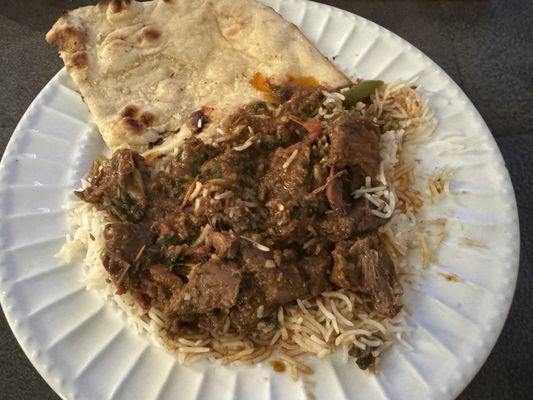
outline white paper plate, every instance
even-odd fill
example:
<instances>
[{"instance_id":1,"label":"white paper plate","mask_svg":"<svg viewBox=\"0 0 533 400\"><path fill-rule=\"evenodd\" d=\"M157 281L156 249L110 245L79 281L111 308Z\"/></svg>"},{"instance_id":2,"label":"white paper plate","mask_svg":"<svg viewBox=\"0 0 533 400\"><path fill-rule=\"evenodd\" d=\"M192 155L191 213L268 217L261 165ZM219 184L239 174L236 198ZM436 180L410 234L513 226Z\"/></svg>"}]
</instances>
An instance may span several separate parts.
<instances>
[{"instance_id":1,"label":"white paper plate","mask_svg":"<svg viewBox=\"0 0 533 400\"><path fill-rule=\"evenodd\" d=\"M486 125L465 95L445 73L422 53L392 33L362 18L327 6L296 0L266 0L268 4L301 28L310 39L347 74L390 81L418 76L439 119L436 135L424 149L424 164L427 169L446 166L456 170L451 190L457 193L434 207L431 213L448 219L449 236L443 245L438 264L432 265L419 292L407 290L405 299L416 329L409 339L415 352L396 345L385 355L378 377L359 371L353 362L345 364L336 356L315 363L316 376L292 383L286 375L276 374L268 366L232 367L204 364L185 367L178 365L171 356L130 331L119 311L83 288L79 266L62 264L53 257L62 244L66 228L66 215L60 208L103 145L87 110L65 71L59 72L37 97L20 122L5 152L0 169L0 285L2 305L13 332L37 370L62 397L70 399L286 399L303 399L311 386L316 398L325 399L449 399L455 397L469 382L487 357L502 327L512 299L518 266L519 238L516 205L510 180L497 147ZM462 236L482 241L486 247L474 248L461 245ZM464 281L458 283L444 280L438 271L456 274Z\"/></svg>"}]
</instances>

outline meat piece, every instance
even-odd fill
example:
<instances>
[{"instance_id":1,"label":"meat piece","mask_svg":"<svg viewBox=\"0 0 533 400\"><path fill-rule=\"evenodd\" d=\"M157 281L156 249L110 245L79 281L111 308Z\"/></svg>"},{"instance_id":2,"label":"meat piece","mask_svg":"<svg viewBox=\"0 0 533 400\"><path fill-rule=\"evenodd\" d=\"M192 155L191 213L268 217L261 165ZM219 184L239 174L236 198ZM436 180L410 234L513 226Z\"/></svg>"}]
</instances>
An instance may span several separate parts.
<instances>
[{"instance_id":1,"label":"meat piece","mask_svg":"<svg viewBox=\"0 0 533 400\"><path fill-rule=\"evenodd\" d=\"M182 280L178 276L172 272L168 270L166 266L161 264L155 264L149 267L149 272L151 277L153 281L157 283L170 290L179 289L183 284Z\"/></svg>"},{"instance_id":2,"label":"meat piece","mask_svg":"<svg viewBox=\"0 0 533 400\"><path fill-rule=\"evenodd\" d=\"M245 334L252 330L262 318L267 317L272 314L274 308L268 304L261 289L251 276L246 276L242 282L236 305L231 308L230 315L231 325L241 334Z\"/></svg>"},{"instance_id":3,"label":"meat piece","mask_svg":"<svg viewBox=\"0 0 533 400\"><path fill-rule=\"evenodd\" d=\"M198 316L198 328L202 331L207 331L213 333L218 333L220 334L223 330L227 316L227 314L220 310L215 310Z\"/></svg>"},{"instance_id":4,"label":"meat piece","mask_svg":"<svg viewBox=\"0 0 533 400\"><path fill-rule=\"evenodd\" d=\"M121 259L130 264L146 255L146 251L153 251L152 247L155 237L147 226L142 224L128 223L115 223L109 224L105 227L103 235L105 242L106 253L113 256Z\"/></svg>"},{"instance_id":5,"label":"meat piece","mask_svg":"<svg viewBox=\"0 0 533 400\"><path fill-rule=\"evenodd\" d=\"M335 249L332 253L334 264L330 276L330 281L339 287L349 289L356 288L355 290L360 289L360 284L362 281L362 270L358 264L351 262L350 251L351 242L345 241L337 242Z\"/></svg>"},{"instance_id":6,"label":"meat piece","mask_svg":"<svg viewBox=\"0 0 533 400\"><path fill-rule=\"evenodd\" d=\"M340 241L348 239L360 233L375 229L387 222L387 219L381 218L376 216L371 213L370 203L365 199L360 199L355 204L351 211L346 216L340 209L327 215L318 222L318 227L322 235L333 241Z\"/></svg>"},{"instance_id":7,"label":"meat piece","mask_svg":"<svg viewBox=\"0 0 533 400\"><path fill-rule=\"evenodd\" d=\"M304 257L299 265L307 283L308 290L311 296L317 296L328 288L329 284L328 277L328 270L332 264L332 258L328 255L318 255L316 256Z\"/></svg>"},{"instance_id":8,"label":"meat piece","mask_svg":"<svg viewBox=\"0 0 533 400\"><path fill-rule=\"evenodd\" d=\"M196 176L203 162L216 153L216 150L196 137L190 137L180 147L180 151L172 160L169 165L169 173L171 177L180 181L189 181Z\"/></svg>"},{"instance_id":9,"label":"meat piece","mask_svg":"<svg viewBox=\"0 0 533 400\"><path fill-rule=\"evenodd\" d=\"M161 251L161 255L164 260L164 263L169 266L173 266L183 260L189 248L189 246L185 244L181 245L173 244L174 237L169 238L158 238L157 243L160 247Z\"/></svg>"},{"instance_id":10,"label":"meat piece","mask_svg":"<svg viewBox=\"0 0 533 400\"><path fill-rule=\"evenodd\" d=\"M281 106L282 113L289 114L301 118L307 118L313 116L321 104L323 96L319 87L295 87L297 86L291 88L290 92L291 92L290 98L283 104Z\"/></svg>"},{"instance_id":11,"label":"meat piece","mask_svg":"<svg viewBox=\"0 0 533 400\"><path fill-rule=\"evenodd\" d=\"M119 293L123 293L131 286L130 277L140 276L143 271L157 259L157 253L153 245L155 238L146 225L129 223L113 223L106 226L103 233L106 251L102 261L112 280L116 285Z\"/></svg>"},{"instance_id":12,"label":"meat piece","mask_svg":"<svg viewBox=\"0 0 533 400\"><path fill-rule=\"evenodd\" d=\"M289 120L285 122L277 120L277 122L274 139L273 139L271 144L271 148L276 147L286 147L291 145L300 140L301 140L301 135L299 135L297 127L299 127L296 124Z\"/></svg>"},{"instance_id":13,"label":"meat piece","mask_svg":"<svg viewBox=\"0 0 533 400\"><path fill-rule=\"evenodd\" d=\"M378 174L380 161L378 136L372 127L366 122L360 119L356 112L352 112L347 115L338 117L330 126L328 132L331 141L329 163L337 169L335 170L341 170L349 166L356 166L360 167L363 174L373 178Z\"/></svg>"},{"instance_id":14,"label":"meat piece","mask_svg":"<svg viewBox=\"0 0 533 400\"><path fill-rule=\"evenodd\" d=\"M241 276L236 264L224 262L218 259L211 259L207 263L194 267L187 277L188 281L179 292L173 294L172 297L165 306L165 311L168 315L197 314L205 313L217 309L229 309L235 304L238 293Z\"/></svg>"},{"instance_id":15,"label":"meat piece","mask_svg":"<svg viewBox=\"0 0 533 400\"><path fill-rule=\"evenodd\" d=\"M271 267L267 261L272 261L272 254L249 247L242 250L244 268L254 276L255 280L264 293L267 303L272 304L285 304L298 298L302 298L306 297L308 293L306 283L300 274L296 264L285 263L278 266Z\"/></svg>"},{"instance_id":16,"label":"meat piece","mask_svg":"<svg viewBox=\"0 0 533 400\"><path fill-rule=\"evenodd\" d=\"M377 249L369 250L366 245L361 245L351 249L351 253L358 253L359 257L362 261L364 285L364 290L372 296L376 310L390 317L396 316L401 307L398 303L398 295L394 290L397 285L397 279L392 262L386 253Z\"/></svg>"},{"instance_id":17,"label":"meat piece","mask_svg":"<svg viewBox=\"0 0 533 400\"><path fill-rule=\"evenodd\" d=\"M371 206L370 202L366 199L359 199L355 204L353 208L350 212L350 216L356 221L355 230L356 233L362 233L368 231L374 230L383 225L389 220L375 215L371 213Z\"/></svg>"},{"instance_id":18,"label":"meat piece","mask_svg":"<svg viewBox=\"0 0 533 400\"><path fill-rule=\"evenodd\" d=\"M266 103L262 101L258 101L241 108L231 115L224 124L226 129L230 132L235 130L233 128L242 127L246 127L250 126L255 134L270 135L276 133L276 124L271 112Z\"/></svg>"},{"instance_id":19,"label":"meat piece","mask_svg":"<svg viewBox=\"0 0 533 400\"><path fill-rule=\"evenodd\" d=\"M365 185L365 175L362 170L359 166L351 166L346 169L348 173L345 178L349 183L349 194Z\"/></svg>"},{"instance_id":20,"label":"meat piece","mask_svg":"<svg viewBox=\"0 0 533 400\"><path fill-rule=\"evenodd\" d=\"M354 244L350 250L352 254L361 254L360 258L364 259L363 268L363 275L365 283L365 290L371 294L374 299L376 305L376 309L382 313L391 317L397 314L401 307L398 303L401 290L393 263L386 251L380 248L377 240L373 240L373 243L376 247L370 251L366 243L358 241L360 245Z\"/></svg>"},{"instance_id":21,"label":"meat piece","mask_svg":"<svg viewBox=\"0 0 533 400\"><path fill-rule=\"evenodd\" d=\"M156 233L160 239L165 238L165 240L176 244L184 242L193 238L198 234L199 227L193 225L191 220L187 217L187 213L183 211L176 211L169 213L163 217L158 218L152 223L151 230Z\"/></svg>"},{"instance_id":22,"label":"meat piece","mask_svg":"<svg viewBox=\"0 0 533 400\"><path fill-rule=\"evenodd\" d=\"M266 114L260 114L258 115L253 115L248 118L248 125L252 130L255 134L266 135L273 135L276 131L276 124L274 119L268 115L268 118L265 118Z\"/></svg>"},{"instance_id":23,"label":"meat piece","mask_svg":"<svg viewBox=\"0 0 533 400\"><path fill-rule=\"evenodd\" d=\"M238 240L236 236L231 233L215 232L211 232L208 237L211 244L214 248L217 255L222 258L234 258L237 254L239 246Z\"/></svg>"},{"instance_id":24,"label":"meat piece","mask_svg":"<svg viewBox=\"0 0 533 400\"><path fill-rule=\"evenodd\" d=\"M289 114L288 119L291 121L304 128L307 133L304 139L307 143L312 143L319 139L322 135L322 125L320 121L315 119L303 120L299 118Z\"/></svg>"},{"instance_id":25,"label":"meat piece","mask_svg":"<svg viewBox=\"0 0 533 400\"><path fill-rule=\"evenodd\" d=\"M275 210L271 210L272 214L268 220L267 225L271 227L272 234L271 238L275 241L275 246L281 246L283 247L292 244L296 244L303 245L308 239L308 232L307 228L309 224L309 220L305 215L306 210L299 206L295 206L292 208L277 212Z\"/></svg>"},{"instance_id":26,"label":"meat piece","mask_svg":"<svg viewBox=\"0 0 533 400\"><path fill-rule=\"evenodd\" d=\"M268 169L259 186L259 197L265 202L270 214L270 225L275 227L275 240L280 243L303 243L306 238L308 221L306 215L309 208L310 174L309 166L310 162L310 146L302 141L285 149L279 147L274 153Z\"/></svg>"},{"instance_id":27,"label":"meat piece","mask_svg":"<svg viewBox=\"0 0 533 400\"><path fill-rule=\"evenodd\" d=\"M211 179L223 179L227 181L227 185L233 184L237 182L242 169L246 169L247 162L249 157L245 151L241 152L233 151L227 151L207 161L201 166L200 172L200 176L203 181Z\"/></svg>"},{"instance_id":28,"label":"meat piece","mask_svg":"<svg viewBox=\"0 0 533 400\"><path fill-rule=\"evenodd\" d=\"M204 264L208 262L213 256L212 247L206 243L196 246L192 246L188 247L186 252L184 256L187 260L188 264Z\"/></svg>"},{"instance_id":29,"label":"meat piece","mask_svg":"<svg viewBox=\"0 0 533 400\"><path fill-rule=\"evenodd\" d=\"M90 186L83 190L74 192L78 197L84 201L101 206L123 221L139 222L143 217L147 202L147 197L145 191L145 186L149 178L149 172L142 156L128 149L121 149L114 152L111 159L104 161L100 164L95 164L88 178Z\"/></svg>"},{"instance_id":30,"label":"meat piece","mask_svg":"<svg viewBox=\"0 0 533 400\"><path fill-rule=\"evenodd\" d=\"M326 196L332 210L338 210L342 212L342 214L346 214L348 210L349 205L344 201L343 196L343 184L340 174L331 175L326 184Z\"/></svg>"},{"instance_id":31,"label":"meat piece","mask_svg":"<svg viewBox=\"0 0 533 400\"><path fill-rule=\"evenodd\" d=\"M134 290L142 293L148 295L150 301L145 301L145 304L149 304L154 307L160 310L164 309L165 304L175 291L179 291L183 284L183 281L175 274L167 269L166 265L160 264L155 264L149 267L149 278L143 279L137 282L137 288L133 288Z\"/></svg>"},{"instance_id":32,"label":"meat piece","mask_svg":"<svg viewBox=\"0 0 533 400\"><path fill-rule=\"evenodd\" d=\"M268 169L260 186L260 195L266 202L268 207L276 211L283 207L288 209L302 200L309 190L309 177L310 149L309 145L303 142L299 142L287 148L278 148L275 152Z\"/></svg>"},{"instance_id":33,"label":"meat piece","mask_svg":"<svg viewBox=\"0 0 533 400\"><path fill-rule=\"evenodd\" d=\"M318 229L322 235L335 242L348 239L354 235L356 230L355 231L356 221L349 215L344 215L340 210L327 215L318 222Z\"/></svg>"},{"instance_id":34,"label":"meat piece","mask_svg":"<svg viewBox=\"0 0 533 400\"><path fill-rule=\"evenodd\" d=\"M401 307L398 303L399 297L399 286L391 260L385 252L379 248L379 243L377 237L373 235L351 242L344 241L338 243L332 253L334 264L330 277L331 282L339 287L366 294L372 298L374 308L382 314L392 317L397 314Z\"/></svg>"}]
</instances>

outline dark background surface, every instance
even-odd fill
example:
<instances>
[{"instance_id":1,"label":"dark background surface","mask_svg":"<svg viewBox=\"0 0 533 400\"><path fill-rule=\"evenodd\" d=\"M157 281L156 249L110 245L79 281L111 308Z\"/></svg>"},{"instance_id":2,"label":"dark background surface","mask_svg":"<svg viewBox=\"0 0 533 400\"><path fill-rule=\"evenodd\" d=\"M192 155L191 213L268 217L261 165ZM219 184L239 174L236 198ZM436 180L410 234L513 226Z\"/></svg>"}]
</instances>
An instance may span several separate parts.
<instances>
[{"instance_id":1,"label":"dark background surface","mask_svg":"<svg viewBox=\"0 0 533 400\"><path fill-rule=\"evenodd\" d=\"M491 399L533 399L533 204L533 46L533 0L516 1L449 1L323 0L322 2L342 8L374 21L404 38L423 51L446 71L463 89L483 116L499 145L511 175L517 198L521 227L521 247L520 268L515 296L507 322L495 347L484 366L458 399L464 400ZM54 49L48 47L44 41L44 35L63 9L69 9L94 2L90 1L40 0L0 0L0 155L2 154L17 123L32 100L46 83L63 66ZM34 369L19 347L4 318L0 312L0 399L54 399L58 398Z\"/></svg>"}]
</instances>

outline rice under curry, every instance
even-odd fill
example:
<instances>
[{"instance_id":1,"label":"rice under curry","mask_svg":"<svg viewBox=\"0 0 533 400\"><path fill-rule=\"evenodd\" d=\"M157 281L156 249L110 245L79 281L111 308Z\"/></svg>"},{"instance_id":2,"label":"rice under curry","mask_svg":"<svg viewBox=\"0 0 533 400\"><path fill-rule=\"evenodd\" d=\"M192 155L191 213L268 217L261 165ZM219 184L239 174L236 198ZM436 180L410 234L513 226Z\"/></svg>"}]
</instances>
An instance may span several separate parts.
<instances>
[{"instance_id":1,"label":"rice under curry","mask_svg":"<svg viewBox=\"0 0 533 400\"><path fill-rule=\"evenodd\" d=\"M423 202L411 149L431 134L436 124L414 86L366 81L329 93L308 78L289 81L285 86L272 86L262 76L255 76L255 85L263 85L266 100L248 104L224 120L209 143L192 137L170 155L148 164L141 155L125 148L116 151L111 158L96 161L76 195L82 200L69 206L75 230L59 254L69 260L83 251L87 285L116 302L126 312L135 329L148 333L157 343L174 352L182 364L207 359L227 363L255 363L270 359L278 371L287 363L293 377L313 371L297 358L310 353L320 358L338 350L348 352L362 370L374 366L380 354L394 342L403 342L402 333L406 331L399 274L410 270L404 259L410 247L424 247L423 257L428 258L427 244L415 241L419 226L416 216ZM210 122L208 108L192 113L189 124L198 133Z\"/></svg>"}]
</instances>

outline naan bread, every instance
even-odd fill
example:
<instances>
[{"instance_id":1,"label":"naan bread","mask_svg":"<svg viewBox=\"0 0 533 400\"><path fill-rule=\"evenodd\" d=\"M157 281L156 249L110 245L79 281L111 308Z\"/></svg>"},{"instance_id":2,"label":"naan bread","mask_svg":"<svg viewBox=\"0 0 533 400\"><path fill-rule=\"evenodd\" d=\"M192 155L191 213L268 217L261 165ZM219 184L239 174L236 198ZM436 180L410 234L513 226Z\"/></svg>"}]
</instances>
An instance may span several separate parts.
<instances>
[{"instance_id":1,"label":"naan bread","mask_svg":"<svg viewBox=\"0 0 533 400\"><path fill-rule=\"evenodd\" d=\"M242 105L262 98L262 94L249 82L257 72L275 84L281 84L291 77L314 77L319 84L332 89L347 85L351 82L318 52L298 29L269 8L253 0L157 0L146 2L112 0L64 13L45 37L47 42L57 46L68 71L77 85L97 124L106 144L113 150L122 147L128 147L153 157L171 150L193 131L188 121L191 113L203 108L208 113L210 121L200 135L205 138L211 136L223 118Z\"/></svg>"}]
</instances>

